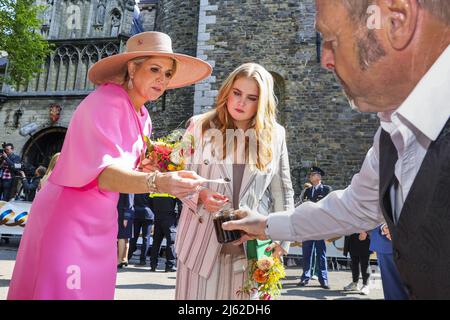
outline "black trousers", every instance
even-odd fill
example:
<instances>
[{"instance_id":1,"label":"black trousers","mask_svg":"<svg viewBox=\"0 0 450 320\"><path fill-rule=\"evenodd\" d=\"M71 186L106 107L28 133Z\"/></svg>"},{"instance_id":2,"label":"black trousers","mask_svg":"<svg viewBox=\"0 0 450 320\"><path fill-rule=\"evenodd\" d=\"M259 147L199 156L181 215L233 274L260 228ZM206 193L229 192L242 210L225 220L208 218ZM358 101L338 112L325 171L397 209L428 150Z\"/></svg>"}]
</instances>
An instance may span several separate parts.
<instances>
[{"instance_id":1,"label":"black trousers","mask_svg":"<svg viewBox=\"0 0 450 320\"><path fill-rule=\"evenodd\" d=\"M160 214L164 216L160 218L155 217L155 221L153 237L153 241L151 251L150 264L151 268L156 268L158 264L158 255L161 245L163 239L166 238L166 248L165 252L166 260L166 269L174 268L175 264L175 248L174 244L176 236L176 227L177 221L175 213L167 213L165 214Z\"/></svg>"},{"instance_id":2,"label":"black trousers","mask_svg":"<svg viewBox=\"0 0 450 320\"><path fill-rule=\"evenodd\" d=\"M141 248L140 261L145 262L148 249L150 242L151 233L151 229L153 225L153 220L143 219L136 219L135 217L133 224L133 230L134 228L133 236L130 240L130 245L128 257L128 260L130 260L134 252L136 251L137 247L136 243L141 233L142 233L142 244Z\"/></svg>"},{"instance_id":3,"label":"black trousers","mask_svg":"<svg viewBox=\"0 0 450 320\"><path fill-rule=\"evenodd\" d=\"M358 282L359 280L359 275L361 271L361 273L364 285L367 285L370 274L368 271L370 253L366 254L368 255L351 255L351 265L353 282Z\"/></svg>"},{"instance_id":4,"label":"black trousers","mask_svg":"<svg viewBox=\"0 0 450 320\"><path fill-rule=\"evenodd\" d=\"M10 199L11 195L11 191L13 184L13 179L2 179L1 183L0 196L0 200L2 200L8 202Z\"/></svg>"}]
</instances>

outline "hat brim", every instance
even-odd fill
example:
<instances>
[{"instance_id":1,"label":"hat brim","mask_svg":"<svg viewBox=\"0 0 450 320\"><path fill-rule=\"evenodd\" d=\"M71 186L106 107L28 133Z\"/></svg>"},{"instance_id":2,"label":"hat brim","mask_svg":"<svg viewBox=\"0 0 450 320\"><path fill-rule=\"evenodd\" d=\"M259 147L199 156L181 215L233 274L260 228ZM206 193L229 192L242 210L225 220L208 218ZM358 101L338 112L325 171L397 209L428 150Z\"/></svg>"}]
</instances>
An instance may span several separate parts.
<instances>
[{"instance_id":1,"label":"hat brim","mask_svg":"<svg viewBox=\"0 0 450 320\"><path fill-rule=\"evenodd\" d=\"M210 76L212 72L212 67L206 62L200 59L183 54L173 53L164 53L157 51L139 51L137 52L123 53L104 58L91 66L88 72L88 77L91 82L97 85L100 85L110 81L115 82L123 82L126 72L127 62L134 58L143 57L170 57L177 61L176 71L173 77L169 82L167 89L173 89L188 86L198 82Z\"/></svg>"}]
</instances>

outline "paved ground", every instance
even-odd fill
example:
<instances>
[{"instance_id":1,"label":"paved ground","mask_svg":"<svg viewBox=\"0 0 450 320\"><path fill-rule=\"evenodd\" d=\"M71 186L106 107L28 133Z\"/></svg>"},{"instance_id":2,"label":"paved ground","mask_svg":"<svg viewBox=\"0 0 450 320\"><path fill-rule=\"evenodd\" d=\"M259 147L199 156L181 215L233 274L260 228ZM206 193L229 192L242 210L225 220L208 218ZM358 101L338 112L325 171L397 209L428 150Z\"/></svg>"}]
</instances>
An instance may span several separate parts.
<instances>
[{"instance_id":1,"label":"paved ground","mask_svg":"<svg viewBox=\"0 0 450 320\"><path fill-rule=\"evenodd\" d=\"M149 266L137 266L133 264L139 262L133 259L128 267L118 272L115 298L119 300L172 300L174 296L176 277L176 273L164 273L164 262L161 260L158 272L154 273L149 272ZM299 281L299 277L302 269L296 266L285 269L287 276L283 283L283 289L281 299L294 300L322 300L357 299L383 299L383 294L379 284L375 283L369 296L364 296L357 293L346 293L342 291L343 286L347 285L351 280L351 273L348 271L333 271L329 272L329 279L331 290L325 290L320 287L318 281L311 281L308 287L301 288L296 285ZM17 242L13 241L10 245L4 245L0 246L0 300L6 299L7 292L13 269L17 250Z\"/></svg>"}]
</instances>

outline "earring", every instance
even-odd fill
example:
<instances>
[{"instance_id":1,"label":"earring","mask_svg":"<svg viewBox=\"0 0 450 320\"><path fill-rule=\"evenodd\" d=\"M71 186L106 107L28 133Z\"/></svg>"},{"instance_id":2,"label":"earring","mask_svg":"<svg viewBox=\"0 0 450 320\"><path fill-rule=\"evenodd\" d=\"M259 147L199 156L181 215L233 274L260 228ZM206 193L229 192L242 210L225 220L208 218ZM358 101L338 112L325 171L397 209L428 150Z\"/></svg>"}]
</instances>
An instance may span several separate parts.
<instances>
[{"instance_id":1,"label":"earring","mask_svg":"<svg viewBox=\"0 0 450 320\"><path fill-rule=\"evenodd\" d=\"M128 82L128 89L131 90L132 90L134 86L133 87L133 82L131 77Z\"/></svg>"}]
</instances>

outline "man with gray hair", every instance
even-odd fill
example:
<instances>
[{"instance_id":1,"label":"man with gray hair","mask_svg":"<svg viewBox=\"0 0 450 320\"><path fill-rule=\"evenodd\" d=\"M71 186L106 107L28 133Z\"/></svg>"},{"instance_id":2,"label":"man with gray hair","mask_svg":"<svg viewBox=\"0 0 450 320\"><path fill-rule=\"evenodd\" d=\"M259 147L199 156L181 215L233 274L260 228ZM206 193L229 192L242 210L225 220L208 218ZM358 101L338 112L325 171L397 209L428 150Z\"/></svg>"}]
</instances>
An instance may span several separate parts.
<instances>
[{"instance_id":1,"label":"man with gray hair","mask_svg":"<svg viewBox=\"0 0 450 320\"><path fill-rule=\"evenodd\" d=\"M317 9L316 26L324 40L322 59L323 66L334 73L341 83L352 107L364 112L378 112L382 124L375 136L373 146L368 152L360 172L353 177L351 185L344 190L334 191L318 203L304 203L293 210L264 216L248 211L237 211L242 220L224 223L224 229L238 229L246 232L239 242L252 238L283 240L321 239L350 234L374 228L385 220L391 232L395 261L411 299L450 299L450 190L450 0L316 0ZM373 27L373 18L379 23L377 29Z\"/></svg>"}]
</instances>

